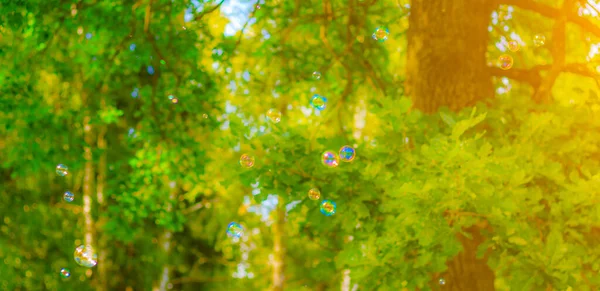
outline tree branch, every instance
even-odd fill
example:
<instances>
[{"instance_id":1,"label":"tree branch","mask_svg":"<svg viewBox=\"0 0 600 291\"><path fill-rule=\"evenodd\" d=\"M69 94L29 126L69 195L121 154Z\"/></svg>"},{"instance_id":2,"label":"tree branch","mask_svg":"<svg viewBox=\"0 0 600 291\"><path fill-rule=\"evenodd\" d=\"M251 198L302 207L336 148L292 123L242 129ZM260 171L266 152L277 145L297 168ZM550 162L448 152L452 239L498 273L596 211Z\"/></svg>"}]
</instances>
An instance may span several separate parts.
<instances>
[{"instance_id":1,"label":"tree branch","mask_svg":"<svg viewBox=\"0 0 600 291\"><path fill-rule=\"evenodd\" d=\"M204 10L201 14L197 15L194 19L196 21L200 21L204 16L213 12L219 8L225 1L226 0L222 0L222 1L218 3L218 4L213 7L209 9Z\"/></svg>"},{"instance_id":2,"label":"tree branch","mask_svg":"<svg viewBox=\"0 0 600 291\"><path fill-rule=\"evenodd\" d=\"M497 4L507 5L511 5L519 8L536 12L546 17L555 19L560 17L561 13L560 9L556 8L531 0L498 0ZM600 27L596 26L589 20L578 15L573 11L566 11L568 21L575 24L579 26L584 30L589 32L599 37L600 37Z\"/></svg>"}]
</instances>

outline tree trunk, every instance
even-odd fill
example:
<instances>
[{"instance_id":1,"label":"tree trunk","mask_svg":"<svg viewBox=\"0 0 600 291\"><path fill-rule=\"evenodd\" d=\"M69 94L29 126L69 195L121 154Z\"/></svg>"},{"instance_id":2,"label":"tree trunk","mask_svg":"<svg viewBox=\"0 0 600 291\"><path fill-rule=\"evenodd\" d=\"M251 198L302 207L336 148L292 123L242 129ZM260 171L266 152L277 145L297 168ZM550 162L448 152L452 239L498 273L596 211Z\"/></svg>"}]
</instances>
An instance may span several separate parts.
<instances>
[{"instance_id":1,"label":"tree trunk","mask_svg":"<svg viewBox=\"0 0 600 291\"><path fill-rule=\"evenodd\" d=\"M284 267L285 251L283 241L284 234L285 214L286 213L284 204L280 198L277 207L275 211L275 222L273 223L274 251L272 265L272 291L280 291L284 290Z\"/></svg>"},{"instance_id":2,"label":"tree trunk","mask_svg":"<svg viewBox=\"0 0 600 291\"><path fill-rule=\"evenodd\" d=\"M411 96L415 108L426 113L434 113L441 107L446 106L455 111L474 104L483 98L493 96L493 88L486 58L490 20L490 15L494 8L493 0L467 0L463 1L443 0L412 0L409 19L407 65L407 77L406 92ZM482 291L494 290L494 272L488 267L485 259L481 260L476 259L477 248L483 240L478 227L465 230L473 236L472 240L459 235L458 238L463 247L463 251L449 261L447 274L442 275L446 282L441 290Z\"/></svg>"},{"instance_id":3,"label":"tree trunk","mask_svg":"<svg viewBox=\"0 0 600 291\"><path fill-rule=\"evenodd\" d=\"M406 91L413 101L415 108L427 113L434 113L439 107L446 106L453 110L459 110L464 107L472 105L482 98L493 96L493 88L486 60L486 54L488 42L488 27L490 23L490 16L494 7L491 0L467 0L463 1L445 0L412 0L409 19L407 63L407 70Z\"/></svg>"},{"instance_id":4,"label":"tree trunk","mask_svg":"<svg viewBox=\"0 0 600 291\"><path fill-rule=\"evenodd\" d=\"M100 155L97 169L96 192L98 207L98 211L100 214L104 212L105 208L104 197L104 192L106 180L107 161L106 144L106 140L105 136L107 131L107 126L103 125L98 132L97 143L97 148L103 152ZM106 258L107 251L107 245L106 236L99 231L97 236L98 244L98 279L97 290L101 291L108 290L107 271L109 265ZM101 109L105 109L106 105L106 87L102 89ZM104 223L105 219L101 218L102 216L98 214L99 219Z\"/></svg>"}]
</instances>

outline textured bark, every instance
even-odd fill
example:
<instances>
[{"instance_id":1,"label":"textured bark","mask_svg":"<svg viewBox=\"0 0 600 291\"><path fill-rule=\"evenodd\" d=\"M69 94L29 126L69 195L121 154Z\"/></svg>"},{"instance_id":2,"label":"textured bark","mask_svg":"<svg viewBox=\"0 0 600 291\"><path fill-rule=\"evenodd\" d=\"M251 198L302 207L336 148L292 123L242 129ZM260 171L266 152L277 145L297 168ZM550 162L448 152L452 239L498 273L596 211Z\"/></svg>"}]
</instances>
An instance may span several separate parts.
<instances>
[{"instance_id":1,"label":"textured bark","mask_svg":"<svg viewBox=\"0 0 600 291\"><path fill-rule=\"evenodd\" d=\"M275 218L275 222L273 223L274 249L273 259L272 264L272 291L280 291L284 290L284 267L285 251L283 243L284 232L285 216L285 206L280 200L276 209Z\"/></svg>"},{"instance_id":2,"label":"textured bark","mask_svg":"<svg viewBox=\"0 0 600 291\"><path fill-rule=\"evenodd\" d=\"M493 0L467 0L463 1L445 0L413 0L411 6L409 21L407 63L407 92L412 98L415 108L426 113L435 113L442 105L456 111L475 104L479 100L493 96L493 88L489 69L487 68L486 55L489 34L488 29L491 13L494 8ZM477 227L466 230L474 239L467 239L459 234L458 238L463 247L463 251L449 261L447 274L443 274L446 283L441 290L480 291L494 290L494 274L487 265L485 258L481 260L476 259L477 248L484 240Z\"/></svg>"},{"instance_id":3,"label":"textured bark","mask_svg":"<svg viewBox=\"0 0 600 291\"><path fill-rule=\"evenodd\" d=\"M493 88L486 62L486 53L488 41L488 27L493 6L493 1L487 0L467 0L463 1L445 0L412 0L409 20L407 62L407 93L412 98L415 108L427 113L435 112L439 107L446 106L453 110L459 110L464 107L472 105L484 98L493 96Z\"/></svg>"}]
</instances>

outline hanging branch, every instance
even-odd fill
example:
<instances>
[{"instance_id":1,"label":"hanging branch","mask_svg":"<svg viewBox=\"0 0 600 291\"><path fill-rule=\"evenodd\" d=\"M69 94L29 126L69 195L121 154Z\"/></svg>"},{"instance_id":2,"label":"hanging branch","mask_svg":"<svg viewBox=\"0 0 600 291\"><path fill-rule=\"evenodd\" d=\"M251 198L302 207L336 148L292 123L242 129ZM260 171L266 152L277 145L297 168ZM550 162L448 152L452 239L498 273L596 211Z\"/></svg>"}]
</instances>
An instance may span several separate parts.
<instances>
[{"instance_id":1,"label":"hanging branch","mask_svg":"<svg viewBox=\"0 0 600 291\"><path fill-rule=\"evenodd\" d=\"M195 21L199 21L203 19L202 18L208 14L209 14L217 10L225 1L226 0L223 0L216 5L209 9L207 9L205 10L194 18Z\"/></svg>"}]
</instances>

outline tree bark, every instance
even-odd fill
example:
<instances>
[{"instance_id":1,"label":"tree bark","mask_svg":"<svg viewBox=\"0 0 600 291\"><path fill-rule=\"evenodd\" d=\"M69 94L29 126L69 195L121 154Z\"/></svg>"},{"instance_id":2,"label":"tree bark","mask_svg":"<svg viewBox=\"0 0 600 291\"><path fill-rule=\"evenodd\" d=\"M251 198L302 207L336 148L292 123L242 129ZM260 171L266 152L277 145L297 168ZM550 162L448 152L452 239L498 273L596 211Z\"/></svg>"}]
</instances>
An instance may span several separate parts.
<instances>
[{"instance_id":1,"label":"tree bark","mask_svg":"<svg viewBox=\"0 0 600 291\"><path fill-rule=\"evenodd\" d=\"M99 213L103 213L105 209L104 196L104 192L106 180L107 161L106 144L106 140L105 136L107 131L107 126L103 125L98 132L97 143L97 148L103 152L100 155L97 169L96 190L96 195ZM107 269L109 268L107 260L107 241L106 237L103 233L99 232L97 236L98 244L98 279L97 290L101 291L108 290ZM102 90L101 109L106 109L106 86ZM105 220L101 218L98 220ZM99 215L97 217L103 217Z\"/></svg>"},{"instance_id":2,"label":"tree bark","mask_svg":"<svg viewBox=\"0 0 600 291\"><path fill-rule=\"evenodd\" d=\"M494 92L489 69L487 67L486 56L491 12L495 8L492 0L467 0L463 1L445 0L412 0L409 20L407 62L407 78L406 91L413 101L414 108L427 113L434 113L441 107L446 106L455 111L474 104L481 99L493 96ZM458 235L464 250L447 263L448 271L443 277L447 283L442 286L442 290L459 290L463 291L476 290L494 290L494 273L487 265L485 258L481 260L476 259L477 248L484 239L480 234L479 228L470 228L465 230L472 235L473 239ZM438 284L437 279L432 284Z\"/></svg>"},{"instance_id":3,"label":"tree bark","mask_svg":"<svg viewBox=\"0 0 600 291\"><path fill-rule=\"evenodd\" d=\"M486 54L488 42L488 27L490 23L490 16L494 7L493 1L485 0L467 0L463 1L445 0L412 0L409 21L408 39L406 92L412 99L415 108L427 113L434 113L439 107L446 106L453 110L457 110L474 104L483 98L493 96L493 88L486 60Z\"/></svg>"}]
</instances>

